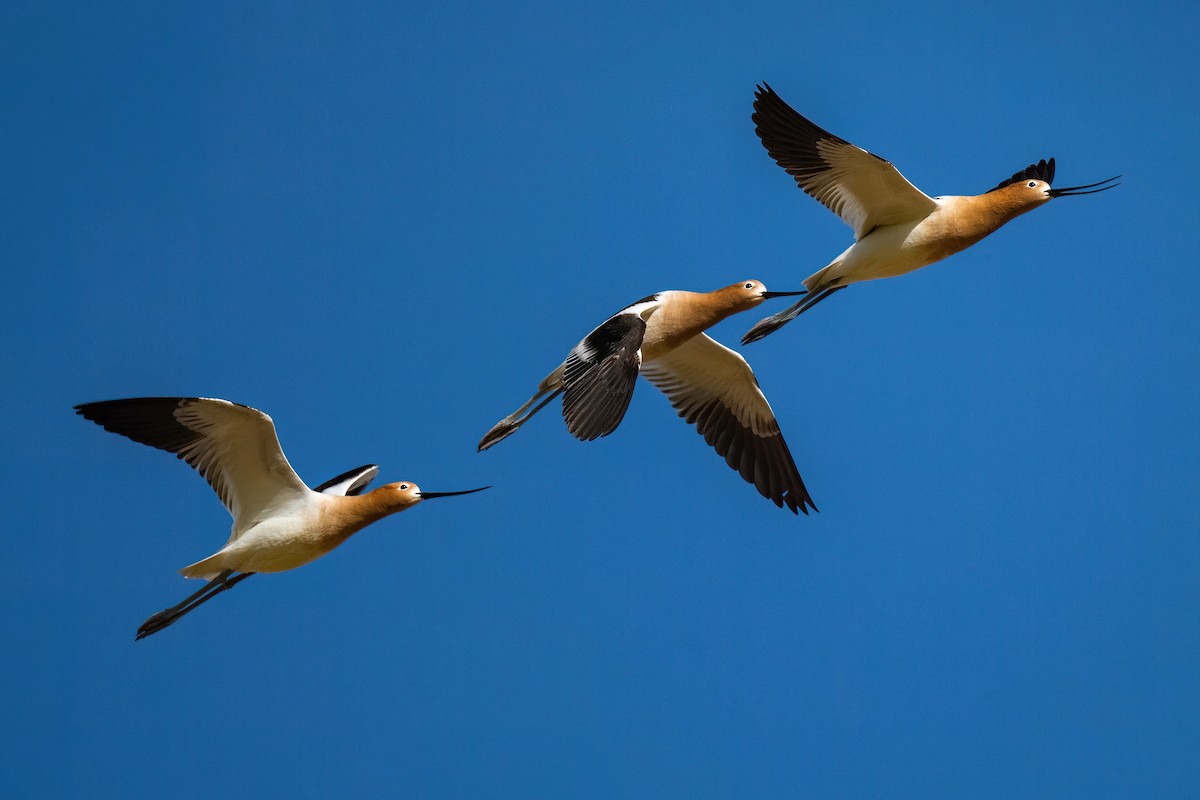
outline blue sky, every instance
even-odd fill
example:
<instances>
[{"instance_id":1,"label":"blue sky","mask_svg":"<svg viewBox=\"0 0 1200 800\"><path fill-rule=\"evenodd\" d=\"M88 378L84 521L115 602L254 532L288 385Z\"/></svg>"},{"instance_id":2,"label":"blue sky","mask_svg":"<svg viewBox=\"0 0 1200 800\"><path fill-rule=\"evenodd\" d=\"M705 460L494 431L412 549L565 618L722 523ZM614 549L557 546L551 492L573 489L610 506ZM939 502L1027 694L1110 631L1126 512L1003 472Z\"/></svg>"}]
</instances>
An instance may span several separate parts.
<instances>
[{"instance_id":1,"label":"blue sky","mask_svg":"<svg viewBox=\"0 0 1200 800\"><path fill-rule=\"evenodd\" d=\"M908 13L893 4L459 4L13 4L0 27L0 248L6 272L0 319L7 552L2 564L5 708L0 770L17 796L500 797L1195 797L1200 791L1200 465L1196 229L1198 16L1188 4L1018 3ZM928 194L980 193L1037 158L1055 156L1063 186L1125 174L1119 190L1039 208L963 254L906 277L856 286L744 353L758 374L821 514L798 519L757 497L644 382L614 436L579 444L550 410L485 455L474 446L589 329L629 302L665 288L708 290L750 277L789 290L851 243L849 228L798 190L759 145L749 119L755 83L765 81L818 124L889 159ZM226 397L270 412L290 461L310 486L364 462L435 492L494 484L486 494L425 505L366 530L330 556L292 573L256 577L162 633L134 644L137 624L196 588L175 573L223 544L229 519L205 483L169 456L109 434L71 414L76 402L163 393ZM730 346L763 314L751 311L711 331Z\"/></svg>"}]
</instances>

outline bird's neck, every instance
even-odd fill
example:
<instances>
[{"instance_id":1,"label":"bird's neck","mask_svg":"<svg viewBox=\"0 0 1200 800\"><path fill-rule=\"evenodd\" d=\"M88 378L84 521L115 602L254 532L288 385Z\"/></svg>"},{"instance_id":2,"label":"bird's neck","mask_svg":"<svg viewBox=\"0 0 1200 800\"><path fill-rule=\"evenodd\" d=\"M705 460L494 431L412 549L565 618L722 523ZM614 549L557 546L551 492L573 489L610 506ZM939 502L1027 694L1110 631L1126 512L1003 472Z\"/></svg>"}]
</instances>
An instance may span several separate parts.
<instances>
[{"instance_id":1,"label":"bird's neck","mask_svg":"<svg viewBox=\"0 0 1200 800\"><path fill-rule=\"evenodd\" d=\"M711 293L698 293L682 291L672 291L668 300L655 310L648 322L648 328L642 348L643 358L648 359L679 345L731 315L747 308L744 295L719 290Z\"/></svg>"},{"instance_id":2,"label":"bird's neck","mask_svg":"<svg viewBox=\"0 0 1200 800\"><path fill-rule=\"evenodd\" d=\"M344 498L352 503L351 507L364 516L370 518L368 524L394 513L404 510L413 504L412 499L387 487L381 487L362 495L352 496Z\"/></svg>"},{"instance_id":3,"label":"bird's neck","mask_svg":"<svg viewBox=\"0 0 1200 800\"><path fill-rule=\"evenodd\" d=\"M941 199L939 213L932 215L923 226L925 237L947 252L937 254L940 259L969 247L997 230L1011 220L1035 207L1028 200L1001 190L981 195L947 197Z\"/></svg>"},{"instance_id":4,"label":"bird's neck","mask_svg":"<svg viewBox=\"0 0 1200 800\"><path fill-rule=\"evenodd\" d=\"M330 549L365 527L385 517L403 510L412 503L395 492L382 487L365 494L332 498L322 511L319 527L320 535Z\"/></svg>"},{"instance_id":5,"label":"bird's neck","mask_svg":"<svg viewBox=\"0 0 1200 800\"><path fill-rule=\"evenodd\" d=\"M1006 187L996 191L964 199L970 201L967 205L969 213L964 217L969 226L979 232L981 238L991 233L1018 216L1035 208L1036 204L1030 202L1028 196L1008 189L1020 187Z\"/></svg>"},{"instance_id":6,"label":"bird's neck","mask_svg":"<svg viewBox=\"0 0 1200 800\"><path fill-rule=\"evenodd\" d=\"M734 314L746 310L756 304L747 300L747 296L736 286L707 293L678 292L678 302L673 305L671 310L675 312L675 316L688 319L697 334Z\"/></svg>"}]
</instances>

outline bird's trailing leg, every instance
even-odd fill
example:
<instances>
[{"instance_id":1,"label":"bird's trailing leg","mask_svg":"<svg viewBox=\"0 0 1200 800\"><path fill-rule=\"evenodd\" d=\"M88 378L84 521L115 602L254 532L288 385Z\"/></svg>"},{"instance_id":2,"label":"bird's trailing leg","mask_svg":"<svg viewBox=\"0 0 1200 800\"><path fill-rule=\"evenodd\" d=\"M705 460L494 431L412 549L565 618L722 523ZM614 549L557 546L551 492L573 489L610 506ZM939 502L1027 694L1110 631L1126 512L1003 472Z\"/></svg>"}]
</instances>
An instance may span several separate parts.
<instances>
[{"instance_id":1,"label":"bird's trailing leg","mask_svg":"<svg viewBox=\"0 0 1200 800\"><path fill-rule=\"evenodd\" d=\"M513 433L530 418L562 393L563 389L560 383L555 389L547 385L549 378L539 386L539 391L517 410L497 423L487 432L478 445L477 452L481 452L489 448ZM525 413L531 406L549 392L549 396L531 410Z\"/></svg>"},{"instance_id":2,"label":"bird's trailing leg","mask_svg":"<svg viewBox=\"0 0 1200 800\"><path fill-rule=\"evenodd\" d=\"M154 614L139 627L135 640L139 640L173 624L176 620L218 594L229 589L255 572L246 572L238 574L234 577L234 570L227 568L204 586L177 605Z\"/></svg>"},{"instance_id":3,"label":"bird's trailing leg","mask_svg":"<svg viewBox=\"0 0 1200 800\"><path fill-rule=\"evenodd\" d=\"M742 338L742 344L749 344L765 337L811 308L832 294L847 287L843 285L833 285L810 292L804 299L785 310L762 320L750 329Z\"/></svg>"}]
</instances>

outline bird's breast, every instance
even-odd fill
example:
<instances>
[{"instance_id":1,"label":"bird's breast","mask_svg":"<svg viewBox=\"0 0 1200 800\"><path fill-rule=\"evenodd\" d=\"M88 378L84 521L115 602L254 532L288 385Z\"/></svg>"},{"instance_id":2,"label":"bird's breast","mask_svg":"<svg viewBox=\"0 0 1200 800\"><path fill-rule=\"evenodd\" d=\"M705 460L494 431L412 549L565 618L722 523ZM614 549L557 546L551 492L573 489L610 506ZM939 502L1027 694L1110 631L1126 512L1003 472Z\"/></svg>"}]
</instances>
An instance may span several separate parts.
<instances>
[{"instance_id":1,"label":"bird's breast","mask_svg":"<svg viewBox=\"0 0 1200 800\"><path fill-rule=\"evenodd\" d=\"M660 310L653 315L648 321L641 348L643 361L649 361L668 353L704 330L707 326L685 316Z\"/></svg>"},{"instance_id":2,"label":"bird's breast","mask_svg":"<svg viewBox=\"0 0 1200 800\"><path fill-rule=\"evenodd\" d=\"M322 497L315 503L288 515L279 515L260 523L240 537L231 547L236 550L241 570L253 572L278 572L296 568L316 559L334 549L355 533L382 515L371 513L372 509L361 504L336 502L350 498Z\"/></svg>"},{"instance_id":3,"label":"bird's breast","mask_svg":"<svg viewBox=\"0 0 1200 800\"><path fill-rule=\"evenodd\" d=\"M899 276L944 259L974 244L998 227L994 220L972 208L953 201L971 198L940 198L938 209L920 221L879 227L850 248L833 263L838 264L837 272L850 278L850 282Z\"/></svg>"},{"instance_id":4,"label":"bird's breast","mask_svg":"<svg viewBox=\"0 0 1200 800\"><path fill-rule=\"evenodd\" d=\"M645 321L647 325L641 348L643 361L649 361L668 353L733 313L741 309L728 302L717 293L698 293L674 291L661 293L662 302Z\"/></svg>"},{"instance_id":5,"label":"bird's breast","mask_svg":"<svg viewBox=\"0 0 1200 800\"><path fill-rule=\"evenodd\" d=\"M1007 198L986 194L978 196L954 196L938 198L938 208L913 231L912 240L914 245L922 247L930 254L931 260L939 260L973 245L997 230L1007 222L1027 209L1018 207Z\"/></svg>"},{"instance_id":6,"label":"bird's breast","mask_svg":"<svg viewBox=\"0 0 1200 800\"><path fill-rule=\"evenodd\" d=\"M307 532L307 538L311 541L313 548L323 554L335 548L355 533L386 515L386 511L382 506L378 507L357 501L367 500L369 498L335 498L346 502L331 503L319 510L314 522Z\"/></svg>"}]
</instances>

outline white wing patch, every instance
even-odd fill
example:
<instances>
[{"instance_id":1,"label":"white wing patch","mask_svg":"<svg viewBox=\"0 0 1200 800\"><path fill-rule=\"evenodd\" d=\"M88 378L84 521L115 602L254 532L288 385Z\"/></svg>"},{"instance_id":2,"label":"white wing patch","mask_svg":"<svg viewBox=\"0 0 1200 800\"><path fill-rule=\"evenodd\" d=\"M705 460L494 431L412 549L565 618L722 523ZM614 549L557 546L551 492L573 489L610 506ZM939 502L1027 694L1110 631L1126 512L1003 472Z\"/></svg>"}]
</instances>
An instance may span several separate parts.
<instances>
[{"instance_id":1,"label":"white wing patch","mask_svg":"<svg viewBox=\"0 0 1200 800\"><path fill-rule=\"evenodd\" d=\"M361 493L379 473L379 467L375 465L365 465L342 474L314 488L316 492L337 496L355 495Z\"/></svg>"}]
</instances>

